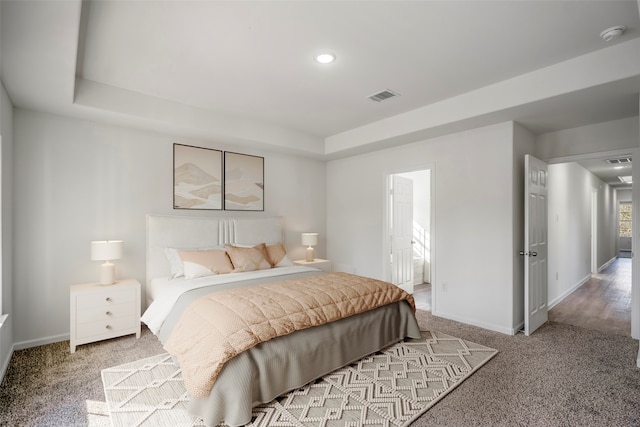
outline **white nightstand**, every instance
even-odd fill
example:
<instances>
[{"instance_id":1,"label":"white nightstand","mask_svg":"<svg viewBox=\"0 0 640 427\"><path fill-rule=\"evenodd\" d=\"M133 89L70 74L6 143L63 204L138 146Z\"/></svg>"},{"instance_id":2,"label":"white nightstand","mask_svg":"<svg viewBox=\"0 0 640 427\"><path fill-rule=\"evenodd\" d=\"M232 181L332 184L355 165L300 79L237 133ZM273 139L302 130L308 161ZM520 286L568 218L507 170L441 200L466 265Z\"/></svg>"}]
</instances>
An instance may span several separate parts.
<instances>
[{"instance_id":1,"label":"white nightstand","mask_svg":"<svg viewBox=\"0 0 640 427\"><path fill-rule=\"evenodd\" d=\"M323 259L317 259L317 258L313 261L299 260L294 261L295 264L305 266L317 268L322 270L326 272L332 272L332 265L331 261Z\"/></svg>"},{"instance_id":2,"label":"white nightstand","mask_svg":"<svg viewBox=\"0 0 640 427\"><path fill-rule=\"evenodd\" d=\"M136 339L140 337L141 328L140 321L140 283L133 279L124 279L111 285L89 284L70 285L70 345L71 353L75 352L76 346L88 343L135 333Z\"/></svg>"}]
</instances>

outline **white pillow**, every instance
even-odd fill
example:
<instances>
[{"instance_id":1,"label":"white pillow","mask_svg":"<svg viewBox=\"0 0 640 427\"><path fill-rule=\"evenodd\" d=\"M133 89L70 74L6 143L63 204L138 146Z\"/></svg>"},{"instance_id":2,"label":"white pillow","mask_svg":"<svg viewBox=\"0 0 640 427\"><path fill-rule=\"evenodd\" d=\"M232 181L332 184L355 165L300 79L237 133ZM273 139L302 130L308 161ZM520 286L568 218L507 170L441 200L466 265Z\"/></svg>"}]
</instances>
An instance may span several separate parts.
<instances>
[{"instance_id":1,"label":"white pillow","mask_svg":"<svg viewBox=\"0 0 640 427\"><path fill-rule=\"evenodd\" d=\"M284 257L273 267L281 267L294 266L295 264L290 259L288 256L289 255L284 255Z\"/></svg>"},{"instance_id":2,"label":"white pillow","mask_svg":"<svg viewBox=\"0 0 640 427\"><path fill-rule=\"evenodd\" d=\"M165 254L170 265L171 272L170 279L175 279L184 276L184 268L183 263L178 253L176 248L170 248L168 247L164 249Z\"/></svg>"},{"instance_id":3,"label":"white pillow","mask_svg":"<svg viewBox=\"0 0 640 427\"><path fill-rule=\"evenodd\" d=\"M164 248L165 255L170 265L171 274L169 279L174 279L184 277L184 264L178 253L178 250L202 250L221 249L225 248L221 246L211 246L213 247L199 248L172 248L168 247Z\"/></svg>"},{"instance_id":4,"label":"white pillow","mask_svg":"<svg viewBox=\"0 0 640 427\"><path fill-rule=\"evenodd\" d=\"M209 250L177 250L178 254L183 261L184 271L184 275L186 279L190 279L212 275L229 273L233 271L234 267L225 249L211 249Z\"/></svg>"}]
</instances>

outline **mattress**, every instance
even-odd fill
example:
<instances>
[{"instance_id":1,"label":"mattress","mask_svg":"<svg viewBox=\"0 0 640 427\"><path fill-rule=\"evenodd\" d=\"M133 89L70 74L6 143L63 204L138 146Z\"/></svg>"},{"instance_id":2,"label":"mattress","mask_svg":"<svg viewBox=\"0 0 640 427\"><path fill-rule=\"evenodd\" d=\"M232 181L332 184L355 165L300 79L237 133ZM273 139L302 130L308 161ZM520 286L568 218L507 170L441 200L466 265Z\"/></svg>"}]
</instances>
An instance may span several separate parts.
<instances>
[{"instance_id":1,"label":"mattress","mask_svg":"<svg viewBox=\"0 0 640 427\"><path fill-rule=\"evenodd\" d=\"M157 278L151 279L147 285L146 291L147 305L148 306L164 292L172 287L172 281L167 277L161 277Z\"/></svg>"}]
</instances>

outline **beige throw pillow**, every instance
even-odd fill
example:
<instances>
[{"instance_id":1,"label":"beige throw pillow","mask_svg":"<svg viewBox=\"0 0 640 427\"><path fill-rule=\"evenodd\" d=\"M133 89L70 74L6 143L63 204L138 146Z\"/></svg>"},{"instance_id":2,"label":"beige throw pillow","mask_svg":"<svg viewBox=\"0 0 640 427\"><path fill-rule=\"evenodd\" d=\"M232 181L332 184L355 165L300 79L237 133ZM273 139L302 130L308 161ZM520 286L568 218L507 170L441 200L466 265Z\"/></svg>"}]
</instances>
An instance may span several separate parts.
<instances>
[{"instance_id":1,"label":"beige throw pillow","mask_svg":"<svg viewBox=\"0 0 640 427\"><path fill-rule=\"evenodd\" d=\"M290 266L294 265L287 255L285 247L282 243L271 245L266 245L266 250L268 261L271 263L272 267L279 267Z\"/></svg>"},{"instance_id":2,"label":"beige throw pillow","mask_svg":"<svg viewBox=\"0 0 640 427\"><path fill-rule=\"evenodd\" d=\"M234 266L234 272L245 272L265 269L269 269L272 267L270 263L267 259L266 248L266 244L262 243L252 247L243 247L227 245L225 248Z\"/></svg>"},{"instance_id":3,"label":"beige throw pillow","mask_svg":"<svg viewBox=\"0 0 640 427\"><path fill-rule=\"evenodd\" d=\"M229 273L233 271L233 266L226 251L222 249L213 249L209 250L177 250L178 254L183 263L184 271L184 275L186 279L190 279L212 275Z\"/></svg>"}]
</instances>

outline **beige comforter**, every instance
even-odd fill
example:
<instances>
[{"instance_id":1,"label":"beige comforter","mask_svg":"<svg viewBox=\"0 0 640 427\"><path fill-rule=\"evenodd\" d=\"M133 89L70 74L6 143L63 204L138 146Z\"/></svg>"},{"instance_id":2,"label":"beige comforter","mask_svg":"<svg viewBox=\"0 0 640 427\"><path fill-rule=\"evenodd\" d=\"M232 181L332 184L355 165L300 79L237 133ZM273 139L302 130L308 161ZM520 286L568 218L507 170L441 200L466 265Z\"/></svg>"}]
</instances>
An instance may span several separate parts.
<instances>
[{"instance_id":1,"label":"beige comforter","mask_svg":"<svg viewBox=\"0 0 640 427\"><path fill-rule=\"evenodd\" d=\"M190 395L197 398L203 398L207 396L226 362L240 353L268 340L299 330L321 325L405 299L415 311L413 297L394 285L373 279L342 273L331 273L321 275L243 288L215 292L199 299L189 306L176 326L165 346L166 350L178 359L182 370L185 386Z\"/></svg>"}]
</instances>

